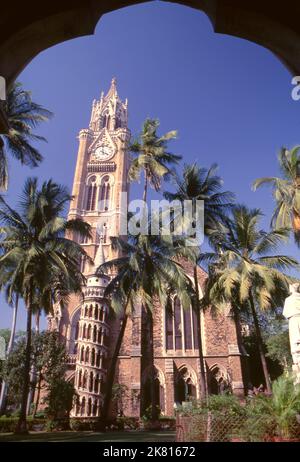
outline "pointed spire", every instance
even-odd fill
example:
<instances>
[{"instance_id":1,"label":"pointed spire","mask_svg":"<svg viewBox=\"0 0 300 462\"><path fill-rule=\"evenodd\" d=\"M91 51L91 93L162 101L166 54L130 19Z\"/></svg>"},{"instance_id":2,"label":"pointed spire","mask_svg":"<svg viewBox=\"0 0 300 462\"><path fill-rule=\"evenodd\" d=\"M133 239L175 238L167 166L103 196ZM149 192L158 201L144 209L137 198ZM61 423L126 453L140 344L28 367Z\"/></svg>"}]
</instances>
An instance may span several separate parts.
<instances>
[{"instance_id":1,"label":"pointed spire","mask_svg":"<svg viewBox=\"0 0 300 462\"><path fill-rule=\"evenodd\" d=\"M106 100L108 98L111 98L113 96L117 96L117 82L115 77L112 78L112 79L110 88L106 96Z\"/></svg>"},{"instance_id":2,"label":"pointed spire","mask_svg":"<svg viewBox=\"0 0 300 462\"><path fill-rule=\"evenodd\" d=\"M100 267L103 263L105 263L104 251L103 250L102 240L100 237L100 242L97 250L96 253L94 261L94 266L95 270Z\"/></svg>"}]
</instances>

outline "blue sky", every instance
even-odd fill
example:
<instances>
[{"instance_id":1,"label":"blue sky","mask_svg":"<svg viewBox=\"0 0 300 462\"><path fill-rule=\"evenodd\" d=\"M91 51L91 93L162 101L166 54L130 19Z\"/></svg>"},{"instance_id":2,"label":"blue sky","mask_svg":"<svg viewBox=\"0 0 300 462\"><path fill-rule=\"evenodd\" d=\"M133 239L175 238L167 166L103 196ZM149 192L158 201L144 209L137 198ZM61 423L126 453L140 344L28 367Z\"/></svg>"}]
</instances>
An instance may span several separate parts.
<instances>
[{"instance_id":1,"label":"blue sky","mask_svg":"<svg viewBox=\"0 0 300 462\"><path fill-rule=\"evenodd\" d=\"M220 175L224 178L224 188L236 192L237 200L253 207L261 207L265 214L264 225L268 226L273 204L270 191L263 189L255 193L251 191L251 181L260 176L272 176L278 174L276 155L281 146L292 147L300 142L300 103L291 99L291 75L277 58L269 51L257 45L238 38L214 33L208 18L197 10L163 2L153 2L119 10L102 17L97 26L95 35L66 42L43 52L32 61L19 77L25 88L32 91L34 99L55 113L54 119L38 130L48 139L48 143L39 146L46 159L38 169L31 170L10 161L10 181L7 201L15 205L25 179L29 175L38 176L41 181L50 178L71 188L76 160L79 130L88 126L92 100L99 97L101 90L107 91L112 77L117 77L119 96L129 99L129 125L133 134L137 133L146 117L160 118L162 133L171 129L178 129L178 139L171 144L172 151L183 156L183 162L196 162L208 168L213 162L218 162ZM10 326L11 311L1 298L0 328ZM292 245L284 249L286 253L297 256L299 251ZM19 315L19 327L24 328L24 309ZM139 194L139 187L134 187L133 195Z\"/></svg>"}]
</instances>

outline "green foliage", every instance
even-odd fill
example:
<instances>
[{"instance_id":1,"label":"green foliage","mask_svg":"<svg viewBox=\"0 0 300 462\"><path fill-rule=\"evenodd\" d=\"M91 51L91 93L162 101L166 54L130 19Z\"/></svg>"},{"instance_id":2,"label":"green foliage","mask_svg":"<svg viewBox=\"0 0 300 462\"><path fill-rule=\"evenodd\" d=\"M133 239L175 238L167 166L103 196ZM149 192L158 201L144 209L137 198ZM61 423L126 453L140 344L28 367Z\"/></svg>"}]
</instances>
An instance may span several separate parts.
<instances>
[{"instance_id":1,"label":"green foliage","mask_svg":"<svg viewBox=\"0 0 300 462\"><path fill-rule=\"evenodd\" d=\"M292 359L290 351L289 333L287 329L284 331L279 333L271 336L266 339L267 355L270 358L274 361L276 361L280 364L283 369L288 370L292 365Z\"/></svg>"},{"instance_id":2,"label":"green foliage","mask_svg":"<svg viewBox=\"0 0 300 462\"><path fill-rule=\"evenodd\" d=\"M248 415L257 416L262 415L266 418L267 426L272 422L277 435L288 438L292 432L292 428L296 423L296 417L300 412L300 385L295 383L295 378L291 375L282 375L272 384L272 397L259 395L251 400L248 404L247 409Z\"/></svg>"},{"instance_id":3,"label":"green foliage","mask_svg":"<svg viewBox=\"0 0 300 462\"><path fill-rule=\"evenodd\" d=\"M169 166L176 165L181 158L182 157L168 152L168 141L172 139L176 138L176 131L171 131L160 137L157 134L157 130L159 126L159 120L148 119L143 123L142 132L138 139L132 142L129 148L132 153L136 156L131 163L128 174L130 181L138 181L140 177L141 172L144 172L145 181L144 200L147 200L147 186L149 182L151 187L157 191L159 191L161 187L161 183L162 179L168 179L173 173Z\"/></svg>"},{"instance_id":4,"label":"green foliage","mask_svg":"<svg viewBox=\"0 0 300 462\"><path fill-rule=\"evenodd\" d=\"M73 384L63 379L57 379L57 378L49 383L47 396L45 399L45 404L47 405L46 412L51 421L54 421L61 418L68 417L73 405L73 401L75 396L75 389Z\"/></svg>"},{"instance_id":5,"label":"green foliage","mask_svg":"<svg viewBox=\"0 0 300 462\"><path fill-rule=\"evenodd\" d=\"M280 151L278 156L278 160L281 173L281 177L266 177L257 179L253 184L253 188L254 190L263 185L271 186L274 200L275 206L271 221L271 226L275 229L285 228L290 231L293 230L294 239L297 244L300 245L300 231L298 223L300 212L300 202L299 185L297 175L297 167L300 160L299 152L300 146L296 146L289 150L283 147Z\"/></svg>"},{"instance_id":6,"label":"green foliage","mask_svg":"<svg viewBox=\"0 0 300 462\"><path fill-rule=\"evenodd\" d=\"M10 433L15 431L18 421L18 416L12 417L1 416L0 419L0 433ZM37 428L41 431L45 428L46 422L42 419L33 419L29 417L28 420L28 428L29 430L33 430Z\"/></svg>"},{"instance_id":7,"label":"green foliage","mask_svg":"<svg viewBox=\"0 0 300 462\"><path fill-rule=\"evenodd\" d=\"M16 82L11 85L8 91L6 100L4 103L3 108L8 120L9 126L9 134L1 135L0 142L0 189L7 189L8 183L8 178L7 155L9 153L22 164L32 167L37 167L43 159L42 155L36 148L31 145L32 141L46 141L43 137L35 135L33 131L40 123L48 120L53 114L41 106L33 102L30 92L23 89L20 83Z\"/></svg>"}]
</instances>

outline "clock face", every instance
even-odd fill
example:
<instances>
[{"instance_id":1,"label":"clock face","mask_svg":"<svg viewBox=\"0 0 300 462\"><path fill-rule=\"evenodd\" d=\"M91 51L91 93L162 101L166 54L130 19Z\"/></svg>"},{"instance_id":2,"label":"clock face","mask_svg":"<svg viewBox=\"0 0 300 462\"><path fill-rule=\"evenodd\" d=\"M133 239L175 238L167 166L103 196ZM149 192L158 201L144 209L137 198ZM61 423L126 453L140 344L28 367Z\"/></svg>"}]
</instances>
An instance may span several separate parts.
<instances>
[{"instance_id":1,"label":"clock face","mask_svg":"<svg viewBox=\"0 0 300 462\"><path fill-rule=\"evenodd\" d=\"M107 146L99 146L95 151L95 158L98 160L106 160L113 156L113 150L111 147Z\"/></svg>"}]
</instances>

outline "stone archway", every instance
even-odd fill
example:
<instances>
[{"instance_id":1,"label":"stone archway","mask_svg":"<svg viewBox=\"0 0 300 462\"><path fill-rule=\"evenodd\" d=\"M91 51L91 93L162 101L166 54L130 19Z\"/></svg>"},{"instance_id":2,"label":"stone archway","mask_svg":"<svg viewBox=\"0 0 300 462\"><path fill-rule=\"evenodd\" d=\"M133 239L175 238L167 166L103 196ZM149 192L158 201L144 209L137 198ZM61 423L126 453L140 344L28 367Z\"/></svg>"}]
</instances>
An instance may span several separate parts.
<instances>
[{"instance_id":1,"label":"stone archway","mask_svg":"<svg viewBox=\"0 0 300 462\"><path fill-rule=\"evenodd\" d=\"M58 43L81 36L93 34L96 26L102 15L117 9L144 2L140 0L46 0L37 7L33 0L28 0L17 5L11 2L7 2L1 6L0 29L0 73L6 80L8 84L12 82L30 61L40 52ZM179 3L203 11L211 21L215 32L236 36L259 44L269 49L289 68L292 73L300 75L300 24L298 20L300 13L300 3L296 0L287 0L284 4L270 0L207 0L173 0L174 3Z\"/></svg>"}]
</instances>

